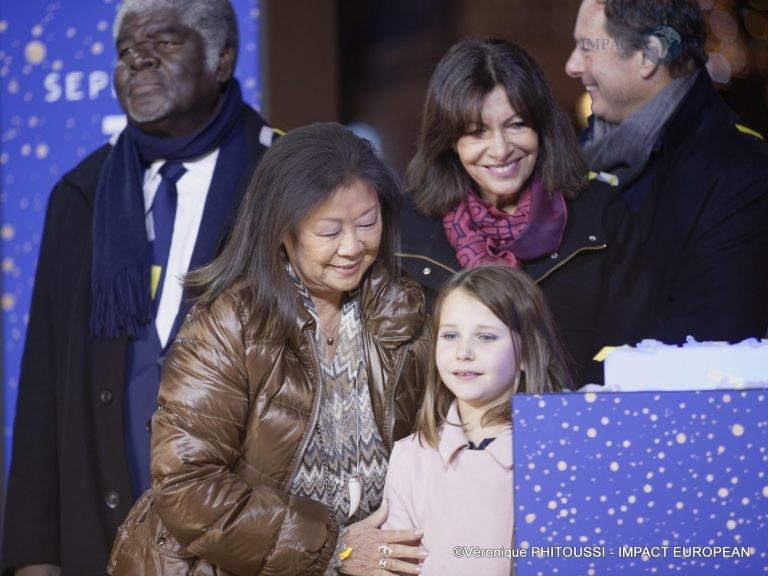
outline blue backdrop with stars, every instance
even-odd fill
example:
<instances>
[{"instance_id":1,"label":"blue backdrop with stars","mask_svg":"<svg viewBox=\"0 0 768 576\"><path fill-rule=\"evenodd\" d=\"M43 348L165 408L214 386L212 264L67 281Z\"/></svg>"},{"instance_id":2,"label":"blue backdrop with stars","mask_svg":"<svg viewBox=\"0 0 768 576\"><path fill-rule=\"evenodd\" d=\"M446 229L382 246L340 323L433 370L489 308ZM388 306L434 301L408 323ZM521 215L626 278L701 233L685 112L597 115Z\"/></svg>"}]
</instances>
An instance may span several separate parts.
<instances>
[{"instance_id":1,"label":"blue backdrop with stars","mask_svg":"<svg viewBox=\"0 0 768 576\"><path fill-rule=\"evenodd\" d=\"M7 473L21 359L36 264L48 196L57 180L126 123L111 86L111 72L115 56L111 25L120 0L38 0L4 1L0 3L0 203L2 244L3 374L3 471ZM261 100L258 64L259 0L232 0L240 22L240 52L237 71L246 100L258 108Z\"/></svg>"}]
</instances>

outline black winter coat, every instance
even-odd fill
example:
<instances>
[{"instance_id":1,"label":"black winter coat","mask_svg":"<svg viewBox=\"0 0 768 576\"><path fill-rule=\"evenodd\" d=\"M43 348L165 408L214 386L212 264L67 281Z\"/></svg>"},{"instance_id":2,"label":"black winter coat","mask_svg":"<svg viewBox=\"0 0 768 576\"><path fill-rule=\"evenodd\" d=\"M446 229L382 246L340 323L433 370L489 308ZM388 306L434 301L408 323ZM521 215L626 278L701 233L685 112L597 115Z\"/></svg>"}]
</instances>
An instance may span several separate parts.
<instances>
[{"instance_id":1,"label":"black winter coat","mask_svg":"<svg viewBox=\"0 0 768 576\"><path fill-rule=\"evenodd\" d=\"M637 273L639 268L637 238L634 226L634 216L614 188L598 181L592 181L576 198L567 200L567 222L561 245L557 251L532 261L524 262L522 267L538 284L544 293L567 351L572 359L582 382L603 382L602 364L591 359L603 346L633 343L638 320L632 316L634 309L625 305L627 300L638 297L644 290ZM441 219L428 217L419 212L410 200L403 214L401 259L404 268L423 285L431 308L437 291L460 267L444 233Z\"/></svg>"},{"instance_id":2,"label":"black winter coat","mask_svg":"<svg viewBox=\"0 0 768 576\"><path fill-rule=\"evenodd\" d=\"M747 128L716 92L706 71L701 70L693 85L669 121L645 171L634 181L620 185L620 192L635 186L646 186L646 191L638 215L640 239L646 263L644 274L649 291L645 299L634 303L645 322L642 335L675 344L684 342L689 335L700 341L708 340L737 342L746 338L765 336L768 323L768 147L761 137Z\"/></svg>"},{"instance_id":3,"label":"black winter coat","mask_svg":"<svg viewBox=\"0 0 768 576\"><path fill-rule=\"evenodd\" d=\"M7 490L2 561L4 574L11 575L14 565L46 563L62 566L65 576L103 576L116 531L133 503L124 443L124 392L127 340L92 338L90 328L93 201L101 168L112 147L105 145L85 159L56 185L49 200L37 270L21 372L15 422L12 461ZM264 120L248 107L246 114L246 138L248 142L248 160L230 213L232 217L250 177L266 148L259 140Z\"/></svg>"}]
</instances>

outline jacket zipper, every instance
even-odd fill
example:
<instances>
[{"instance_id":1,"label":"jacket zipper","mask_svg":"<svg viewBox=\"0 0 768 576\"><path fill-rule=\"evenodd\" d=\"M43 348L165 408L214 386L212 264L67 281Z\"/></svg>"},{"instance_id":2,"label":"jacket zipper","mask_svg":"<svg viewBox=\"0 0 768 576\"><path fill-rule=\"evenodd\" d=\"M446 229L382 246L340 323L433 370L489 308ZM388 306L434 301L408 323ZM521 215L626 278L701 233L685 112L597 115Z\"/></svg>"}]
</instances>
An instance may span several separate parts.
<instances>
[{"instance_id":1,"label":"jacket zipper","mask_svg":"<svg viewBox=\"0 0 768 576\"><path fill-rule=\"evenodd\" d=\"M311 419L302 437L300 447L295 456L291 466L292 470L287 482L283 486L284 491L289 489L297 473L311 436L319 418L320 404L324 386L322 372L319 363L317 350L315 342L310 337L309 341L313 352L313 357L318 376L318 390L314 400ZM407 354L412 348L412 344L407 344L400 352L396 362L396 369L394 375L393 384L387 397L385 409L386 435L387 448L391 454L393 444L394 422L394 401L396 389L405 364Z\"/></svg>"},{"instance_id":2,"label":"jacket zipper","mask_svg":"<svg viewBox=\"0 0 768 576\"><path fill-rule=\"evenodd\" d=\"M313 338L308 339L313 352L313 358L318 377L318 388L315 397L311 416L309 424L305 430L300 443L300 447L294 458L292 465L292 470L287 482L283 487L284 490L288 490L293 482L300 466L305 452L308 446L312 433L316 426L319 416L321 399L324 387L322 372L319 362L318 352Z\"/></svg>"},{"instance_id":3,"label":"jacket zipper","mask_svg":"<svg viewBox=\"0 0 768 576\"><path fill-rule=\"evenodd\" d=\"M594 251L598 251L607 248L607 244L604 243L599 245L593 246L583 247L573 252L566 258L535 279L537 284L543 281L553 273L569 262L578 255L583 252Z\"/></svg>"},{"instance_id":4,"label":"jacket zipper","mask_svg":"<svg viewBox=\"0 0 768 576\"><path fill-rule=\"evenodd\" d=\"M393 448L394 414L394 403L395 393L405 362L408 353L412 348L412 344L407 344L405 347L400 349L400 354L397 360L393 383L390 389L390 394L388 394L385 410L386 429L388 448L390 454Z\"/></svg>"}]
</instances>

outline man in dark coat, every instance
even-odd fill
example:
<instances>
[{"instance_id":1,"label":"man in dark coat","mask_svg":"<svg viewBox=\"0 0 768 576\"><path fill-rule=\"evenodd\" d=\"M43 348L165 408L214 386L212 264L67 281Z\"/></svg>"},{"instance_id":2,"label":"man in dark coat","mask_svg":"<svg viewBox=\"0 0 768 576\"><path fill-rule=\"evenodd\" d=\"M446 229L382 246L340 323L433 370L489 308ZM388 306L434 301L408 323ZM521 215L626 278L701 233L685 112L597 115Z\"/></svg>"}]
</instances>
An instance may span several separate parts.
<instances>
[{"instance_id":1,"label":"man in dark coat","mask_svg":"<svg viewBox=\"0 0 768 576\"><path fill-rule=\"evenodd\" d=\"M768 324L768 172L768 148L760 135L744 125L715 92L705 66L706 29L697 0L582 0L575 27L575 47L567 63L565 72L582 81L592 100L592 117L582 147L591 171L618 188L636 214L645 260L641 271L650 286L646 296L633 304L645 322L636 328L637 338L650 337L669 343L683 343L689 334L698 340L736 341L765 335Z\"/></svg>"},{"instance_id":2,"label":"man in dark coat","mask_svg":"<svg viewBox=\"0 0 768 576\"><path fill-rule=\"evenodd\" d=\"M152 0L124 0L114 26L118 59L114 71L114 85L129 124L115 141L98 149L59 181L49 200L21 372L7 500L2 558L4 574L103 576L115 533L135 499L149 486L149 421L155 405L162 360L189 308L180 279L186 271L208 262L219 251L254 167L273 138L273 131L255 111L243 103L238 82L233 76L237 55L237 24L230 0ZM175 166L178 172L172 180L169 171Z\"/></svg>"}]
</instances>

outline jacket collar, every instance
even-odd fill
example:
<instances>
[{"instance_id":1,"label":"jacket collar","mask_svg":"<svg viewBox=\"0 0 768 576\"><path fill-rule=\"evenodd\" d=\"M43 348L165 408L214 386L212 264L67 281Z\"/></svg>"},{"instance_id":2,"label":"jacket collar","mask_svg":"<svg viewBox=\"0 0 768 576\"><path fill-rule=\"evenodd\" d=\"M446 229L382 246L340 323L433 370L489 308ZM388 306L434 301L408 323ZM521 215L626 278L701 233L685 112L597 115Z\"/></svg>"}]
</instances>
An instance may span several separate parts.
<instances>
[{"instance_id":1,"label":"jacket collar","mask_svg":"<svg viewBox=\"0 0 768 576\"><path fill-rule=\"evenodd\" d=\"M674 150L682 141L691 137L691 129L702 124L702 117L718 98L710 76L705 68L701 68L697 73L696 79L683 100L671 117L662 135L662 147Z\"/></svg>"},{"instance_id":2,"label":"jacket collar","mask_svg":"<svg viewBox=\"0 0 768 576\"><path fill-rule=\"evenodd\" d=\"M392 277L383 262L376 262L361 283L361 311L366 327L382 348L394 349L415 338L421 331L427 319L424 294L419 285L413 280L404 276Z\"/></svg>"},{"instance_id":3,"label":"jacket collar","mask_svg":"<svg viewBox=\"0 0 768 576\"><path fill-rule=\"evenodd\" d=\"M402 276L393 277L388 271L384 263L376 260L363 278L360 287L362 318L367 330L383 349L395 349L412 340L420 333L427 320L424 295L418 284L409 278ZM297 321L298 330L302 333L313 320L310 314L301 305Z\"/></svg>"}]
</instances>

